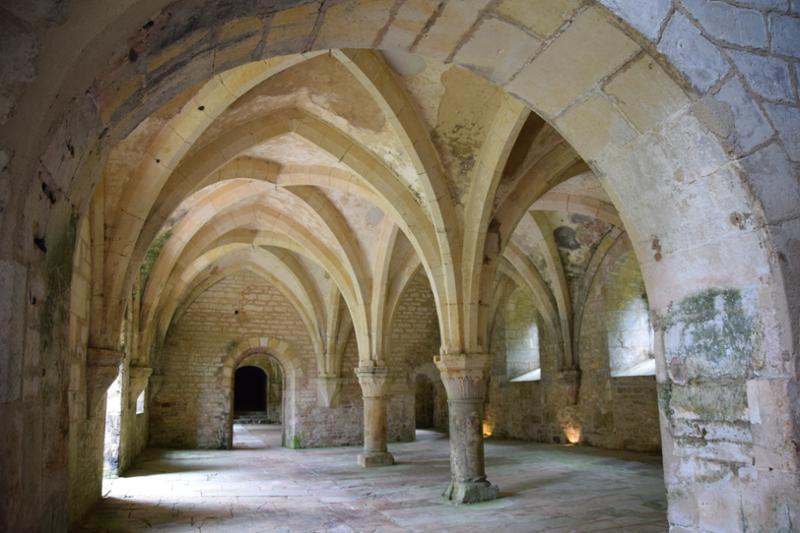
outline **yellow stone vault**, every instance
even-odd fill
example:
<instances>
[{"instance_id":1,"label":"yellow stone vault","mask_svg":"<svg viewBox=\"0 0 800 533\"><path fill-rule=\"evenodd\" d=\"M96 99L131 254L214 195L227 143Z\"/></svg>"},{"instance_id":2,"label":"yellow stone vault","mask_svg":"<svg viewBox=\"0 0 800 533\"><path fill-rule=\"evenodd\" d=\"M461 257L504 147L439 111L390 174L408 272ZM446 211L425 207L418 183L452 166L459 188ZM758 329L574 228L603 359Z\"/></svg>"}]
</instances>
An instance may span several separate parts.
<instances>
[{"instance_id":1,"label":"yellow stone vault","mask_svg":"<svg viewBox=\"0 0 800 533\"><path fill-rule=\"evenodd\" d=\"M798 177L798 6L789 0L763 3L698 1L448 0L119 1L115 3L36 0L0 6L0 126L1 208L0 273L0 406L8 435L2 441L1 493L0 524L10 531L60 530L79 519L99 496L107 389L121 379L119 468L127 468L163 421L153 418L180 380L162 369L177 365L176 339L193 337L181 326L208 311L222 347L192 369L219 393L205 405L219 426L194 428L221 446L231 446L231 379L238 365L250 355L268 354L284 375L284 445L331 445L322 429L311 438L310 419L359 417L334 443L363 440L362 467L393 464L387 443L405 431L391 421L413 415L414 377L425 374L448 404L452 475L445 496L464 504L496 498L499 490L484 475L483 433L530 438L663 450L670 526L691 531L790 530L800 522L797 399L800 262L800 181ZM713 9L728 9L728 20L751 22L740 34L728 32ZM254 317L285 328L284 335L259 332ZM644 404L641 424L624 425L624 413ZM518 406L528 405L536 421L514 419ZM131 412L144 391L145 417ZM424 358L397 352L402 350L432 349Z\"/></svg>"}]
</instances>

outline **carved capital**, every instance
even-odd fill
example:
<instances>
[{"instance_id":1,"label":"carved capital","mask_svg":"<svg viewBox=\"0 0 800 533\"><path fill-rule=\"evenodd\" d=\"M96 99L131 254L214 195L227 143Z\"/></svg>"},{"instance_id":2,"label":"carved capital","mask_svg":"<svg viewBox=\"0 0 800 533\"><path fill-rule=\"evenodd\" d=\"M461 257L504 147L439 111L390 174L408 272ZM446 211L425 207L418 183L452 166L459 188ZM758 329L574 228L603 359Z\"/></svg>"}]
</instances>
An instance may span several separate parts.
<instances>
[{"instance_id":1,"label":"carved capital","mask_svg":"<svg viewBox=\"0 0 800 533\"><path fill-rule=\"evenodd\" d=\"M120 366L124 358L125 353L121 351L89 347L87 355L87 366L86 370L87 388L87 413L93 413L97 404L105 395L109 387L114 381L119 374Z\"/></svg>"},{"instance_id":2,"label":"carved capital","mask_svg":"<svg viewBox=\"0 0 800 533\"><path fill-rule=\"evenodd\" d=\"M385 397L388 391L388 368L384 367L358 367L355 372L362 390L363 397L374 398Z\"/></svg>"},{"instance_id":3,"label":"carved capital","mask_svg":"<svg viewBox=\"0 0 800 533\"><path fill-rule=\"evenodd\" d=\"M489 354L448 354L435 356L434 361L439 371L448 396L448 400L483 400L486 386L485 373L490 356Z\"/></svg>"},{"instance_id":4,"label":"carved capital","mask_svg":"<svg viewBox=\"0 0 800 533\"><path fill-rule=\"evenodd\" d=\"M322 375L317 378L317 384L318 400L321 407L334 407L337 396L341 385L341 381L339 377L335 375Z\"/></svg>"},{"instance_id":5,"label":"carved capital","mask_svg":"<svg viewBox=\"0 0 800 533\"><path fill-rule=\"evenodd\" d=\"M153 371L153 368L147 367L131 366L129 369L129 400L131 403L135 402L140 394L148 384L149 379Z\"/></svg>"}]
</instances>

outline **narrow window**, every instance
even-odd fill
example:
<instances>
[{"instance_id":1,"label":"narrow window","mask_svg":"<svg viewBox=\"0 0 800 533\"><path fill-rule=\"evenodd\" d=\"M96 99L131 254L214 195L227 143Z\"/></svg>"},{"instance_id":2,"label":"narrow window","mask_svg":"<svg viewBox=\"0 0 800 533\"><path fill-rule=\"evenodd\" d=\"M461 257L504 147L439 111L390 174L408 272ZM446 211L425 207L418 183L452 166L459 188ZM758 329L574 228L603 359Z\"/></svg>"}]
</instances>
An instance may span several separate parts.
<instances>
[{"instance_id":1,"label":"narrow window","mask_svg":"<svg viewBox=\"0 0 800 533\"><path fill-rule=\"evenodd\" d=\"M146 389L139 394L139 395L136 402L136 414L139 415L144 413L145 405L145 397Z\"/></svg>"}]
</instances>

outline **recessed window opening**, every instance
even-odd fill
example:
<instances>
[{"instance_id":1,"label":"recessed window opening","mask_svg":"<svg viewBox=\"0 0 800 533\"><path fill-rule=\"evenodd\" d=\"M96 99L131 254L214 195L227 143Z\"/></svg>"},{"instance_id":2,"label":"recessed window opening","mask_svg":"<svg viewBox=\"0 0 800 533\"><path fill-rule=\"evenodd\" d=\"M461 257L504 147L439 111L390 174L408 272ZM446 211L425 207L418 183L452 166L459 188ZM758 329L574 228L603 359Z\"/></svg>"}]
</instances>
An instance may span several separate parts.
<instances>
[{"instance_id":1,"label":"recessed window opening","mask_svg":"<svg viewBox=\"0 0 800 533\"><path fill-rule=\"evenodd\" d=\"M137 415L143 414L145 409L145 405L146 389L141 392L137 398L136 405L136 411L135 411Z\"/></svg>"},{"instance_id":2,"label":"recessed window opening","mask_svg":"<svg viewBox=\"0 0 800 533\"><path fill-rule=\"evenodd\" d=\"M434 416L435 400L434 385L430 378L422 374L416 375L415 386L415 424L417 429L428 429L434 427Z\"/></svg>"},{"instance_id":3,"label":"recessed window opening","mask_svg":"<svg viewBox=\"0 0 800 533\"><path fill-rule=\"evenodd\" d=\"M107 392L106 401L105 428L103 458L103 468L104 486L105 484L105 479L115 478L118 474L120 454L120 437L122 402L122 372L119 371L116 378L112 383Z\"/></svg>"},{"instance_id":4,"label":"recessed window opening","mask_svg":"<svg viewBox=\"0 0 800 533\"><path fill-rule=\"evenodd\" d=\"M649 305L638 263L632 251L620 256L610 271L606 294L608 345L611 377L618 377L655 375L655 364L653 348L653 332L649 315Z\"/></svg>"},{"instance_id":5,"label":"recessed window opening","mask_svg":"<svg viewBox=\"0 0 800 533\"><path fill-rule=\"evenodd\" d=\"M506 372L511 382L518 382L537 381L541 380L540 353L540 340L537 320L538 316L531 296L525 289L516 288L509 296L504 308L506 329Z\"/></svg>"}]
</instances>

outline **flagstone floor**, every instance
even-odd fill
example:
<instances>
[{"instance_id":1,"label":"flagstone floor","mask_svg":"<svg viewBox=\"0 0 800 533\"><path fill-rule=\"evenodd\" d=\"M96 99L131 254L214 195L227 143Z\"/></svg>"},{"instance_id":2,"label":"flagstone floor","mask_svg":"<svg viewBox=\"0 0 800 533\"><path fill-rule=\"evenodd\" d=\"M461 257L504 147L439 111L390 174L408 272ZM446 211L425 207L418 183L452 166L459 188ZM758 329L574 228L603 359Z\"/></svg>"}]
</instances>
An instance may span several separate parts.
<instances>
[{"instance_id":1,"label":"flagstone floor","mask_svg":"<svg viewBox=\"0 0 800 533\"><path fill-rule=\"evenodd\" d=\"M339 532L528 532L607 531L654 532L667 530L665 493L659 456L515 441L487 440L486 449L488 479L500 486L501 499L468 506L452 505L439 496L449 477L449 444L445 435L419 430L417 442L389 445L398 465L365 470L356 465L357 447L296 450L281 448L279 426L235 426L235 450L147 450L125 476L109 482L106 497L95 507L78 532L120 531Z\"/></svg>"}]
</instances>

